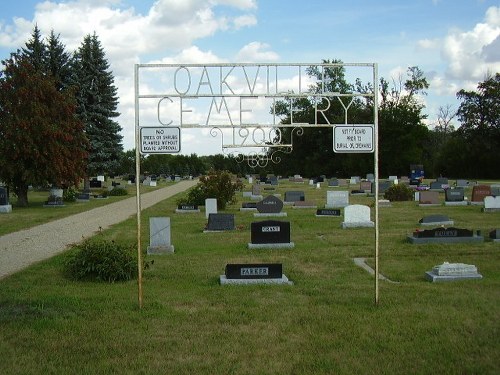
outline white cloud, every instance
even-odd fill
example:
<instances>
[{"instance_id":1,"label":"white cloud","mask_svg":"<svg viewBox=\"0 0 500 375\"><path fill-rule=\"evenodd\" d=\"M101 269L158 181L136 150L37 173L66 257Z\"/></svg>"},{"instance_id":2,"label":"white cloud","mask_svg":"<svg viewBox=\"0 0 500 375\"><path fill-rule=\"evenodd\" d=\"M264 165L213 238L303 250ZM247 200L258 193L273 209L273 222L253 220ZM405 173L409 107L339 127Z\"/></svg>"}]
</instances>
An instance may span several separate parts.
<instances>
[{"instance_id":1,"label":"white cloud","mask_svg":"<svg viewBox=\"0 0 500 375\"><path fill-rule=\"evenodd\" d=\"M238 53L235 59L240 62L254 62L258 61L263 62L270 62L279 60L279 55L273 51L269 50L270 46L265 43L255 42L251 42L243 47Z\"/></svg>"}]
</instances>

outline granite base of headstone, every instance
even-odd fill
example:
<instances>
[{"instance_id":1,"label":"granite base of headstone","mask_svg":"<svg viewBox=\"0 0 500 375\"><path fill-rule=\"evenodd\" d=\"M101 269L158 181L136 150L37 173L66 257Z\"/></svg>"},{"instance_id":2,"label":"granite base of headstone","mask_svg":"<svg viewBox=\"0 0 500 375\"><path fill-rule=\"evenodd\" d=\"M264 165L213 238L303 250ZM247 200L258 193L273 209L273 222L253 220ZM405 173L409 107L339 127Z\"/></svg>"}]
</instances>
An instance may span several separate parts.
<instances>
[{"instance_id":1,"label":"granite base of headstone","mask_svg":"<svg viewBox=\"0 0 500 375\"><path fill-rule=\"evenodd\" d=\"M296 201L292 207L294 209L303 209L312 208L316 209L317 207L317 206L314 202L310 201Z\"/></svg>"},{"instance_id":2,"label":"granite base of headstone","mask_svg":"<svg viewBox=\"0 0 500 375\"><path fill-rule=\"evenodd\" d=\"M341 223L341 227L344 229L349 228L369 228L374 227L374 222L370 220L370 207L363 205L350 205L345 207L344 212L344 222Z\"/></svg>"},{"instance_id":3,"label":"granite base of headstone","mask_svg":"<svg viewBox=\"0 0 500 375\"><path fill-rule=\"evenodd\" d=\"M185 214L194 213L199 213L200 211L199 207L197 205L185 204L179 204L175 211L177 213Z\"/></svg>"},{"instance_id":4,"label":"granite base of headstone","mask_svg":"<svg viewBox=\"0 0 500 375\"><path fill-rule=\"evenodd\" d=\"M230 231L235 229L234 214L211 213L208 219L208 223L205 232L217 232Z\"/></svg>"},{"instance_id":5,"label":"granite base of headstone","mask_svg":"<svg viewBox=\"0 0 500 375\"><path fill-rule=\"evenodd\" d=\"M493 242L497 242L500 243L500 229L494 229L489 233L489 237Z\"/></svg>"},{"instance_id":6,"label":"granite base of headstone","mask_svg":"<svg viewBox=\"0 0 500 375\"><path fill-rule=\"evenodd\" d=\"M339 209L317 209L315 217L340 217L341 215L341 210Z\"/></svg>"},{"instance_id":7,"label":"granite base of headstone","mask_svg":"<svg viewBox=\"0 0 500 375\"><path fill-rule=\"evenodd\" d=\"M257 284L279 284L294 285L283 273L283 269L282 264L268 263L263 263L259 264L227 264L225 268L225 274L220 276L220 285L234 285Z\"/></svg>"},{"instance_id":8,"label":"granite base of headstone","mask_svg":"<svg viewBox=\"0 0 500 375\"><path fill-rule=\"evenodd\" d=\"M430 215L426 216L419 220L419 224L423 226L434 226L432 227L441 226L450 226L454 225L454 221L449 219L449 217L445 215L436 214L434 215Z\"/></svg>"},{"instance_id":9,"label":"granite base of headstone","mask_svg":"<svg viewBox=\"0 0 500 375\"><path fill-rule=\"evenodd\" d=\"M424 272L426 279L432 282L442 282L463 280L467 280L482 279L482 275L478 273L477 267L475 265L471 265L462 263L452 263L444 262L443 264L435 266L431 271Z\"/></svg>"},{"instance_id":10,"label":"granite base of headstone","mask_svg":"<svg viewBox=\"0 0 500 375\"><path fill-rule=\"evenodd\" d=\"M264 249L262 248L270 249L283 248L287 249L294 248L295 244L290 239L290 222L286 222L273 220L267 220L265 221L255 222L251 223L251 242L247 244L249 249Z\"/></svg>"},{"instance_id":11,"label":"granite base of headstone","mask_svg":"<svg viewBox=\"0 0 500 375\"><path fill-rule=\"evenodd\" d=\"M450 227L441 227L420 231L418 230L407 236L408 241L413 244L420 244L439 243L443 244L448 243L457 243L480 242L484 242L484 237L477 233L476 235L472 230Z\"/></svg>"},{"instance_id":12,"label":"granite base of headstone","mask_svg":"<svg viewBox=\"0 0 500 375\"><path fill-rule=\"evenodd\" d=\"M163 254L174 253L174 247L171 243L171 234L170 217L150 217L150 244L147 249L147 254Z\"/></svg>"},{"instance_id":13,"label":"granite base of headstone","mask_svg":"<svg viewBox=\"0 0 500 375\"><path fill-rule=\"evenodd\" d=\"M484 212L500 212L500 196L486 196L484 199L484 208L481 210Z\"/></svg>"},{"instance_id":14,"label":"granite base of headstone","mask_svg":"<svg viewBox=\"0 0 500 375\"><path fill-rule=\"evenodd\" d=\"M249 211L257 211L257 202L243 202L242 204L242 208L241 206L240 211L244 212Z\"/></svg>"}]
</instances>

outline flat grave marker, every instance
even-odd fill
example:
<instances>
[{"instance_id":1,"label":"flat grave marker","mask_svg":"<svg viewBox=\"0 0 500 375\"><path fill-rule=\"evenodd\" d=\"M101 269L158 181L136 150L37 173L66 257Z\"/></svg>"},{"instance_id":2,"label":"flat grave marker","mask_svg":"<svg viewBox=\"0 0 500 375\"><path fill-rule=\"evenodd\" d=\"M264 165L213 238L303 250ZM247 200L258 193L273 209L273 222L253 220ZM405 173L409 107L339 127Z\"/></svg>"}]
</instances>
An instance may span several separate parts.
<instances>
[{"instance_id":1,"label":"flat grave marker","mask_svg":"<svg viewBox=\"0 0 500 375\"><path fill-rule=\"evenodd\" d=\"M434 282L455 281L459 280L482 279L482 275L478 273L477 267L475 265L471 265L462 263L452 263L444 262L443 264L435 266L431 271L425 272L425 276L427 280Z\"/></svg>"},{"instance_id":2,"label":"flat grave marker","mask_svg":"<svg viewBox=\"0 0 500 375\"><path fill-rule=\"evenodd\" d=\"M413 244L442 243L456 243L479 242L483 242L484 238L480 235L474 234L472 230L452 227L447 228L445 227L440 227L421 231L416 231L411 235L407 236L408 241Z\"/></svg>"}]
</instances>

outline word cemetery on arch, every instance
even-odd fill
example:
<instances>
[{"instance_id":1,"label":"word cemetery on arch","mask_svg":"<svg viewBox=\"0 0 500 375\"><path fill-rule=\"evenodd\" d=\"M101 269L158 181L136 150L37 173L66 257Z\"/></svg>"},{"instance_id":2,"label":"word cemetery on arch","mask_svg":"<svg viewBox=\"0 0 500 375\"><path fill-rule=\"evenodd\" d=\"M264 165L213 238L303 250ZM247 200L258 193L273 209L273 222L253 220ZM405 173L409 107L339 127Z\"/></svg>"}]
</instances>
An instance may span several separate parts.
<instances>
[{"instance_id":1,"label":"word cemetery on arch","mask_svg":"<svg viewBox=\"0 0 500 375\"><path fill-rule=\"evenodd\" d=\"M358 78L360 73L365 81L371 82L371 87L377 87L377 65L372 63L270 64L136 64L135 69L136 142L141 154L176 153L181 151L181 128L209 129L212 137L221 136L223 153L233 153L239 161L247 160L249 166L265 166L270 161L279 162L278 152L293 152L293 137L302 135L305 127L333 127L333 151L338 152L374 152L374 141L377 118L376 94L372 92L364 93L355 92L343 93L330 91L330 72L341 67L352 77ZM356 98L371 98L374 103L373 124L348 124L349 108ZM296 105L298 99L308 99L312 104L314 111L314 122L306 123L295 121L300 110ZM326 113L337 100L342 105L344 122L340 124L331 123ZM290 120L287 124L274 114L278 104L282 112L285 103ZM291 128L290 136L284 137L283 128ZM320 74L310 75L311 70Z\"/></svg>"}]
</instances>

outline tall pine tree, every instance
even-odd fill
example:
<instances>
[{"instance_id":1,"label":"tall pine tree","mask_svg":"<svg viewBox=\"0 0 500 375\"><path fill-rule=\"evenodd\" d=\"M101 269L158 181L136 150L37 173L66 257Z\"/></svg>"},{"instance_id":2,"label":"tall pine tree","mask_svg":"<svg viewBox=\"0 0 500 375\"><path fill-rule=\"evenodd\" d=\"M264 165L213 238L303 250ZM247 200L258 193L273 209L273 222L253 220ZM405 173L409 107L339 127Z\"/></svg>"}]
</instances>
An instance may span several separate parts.
<instances>
[{"instance_id":1,"label":"tall pine tree","mask_svg":"<svg viewBox=\"0 0 500 375\"><path fill-rule=\"evenodd\" d=\"M104 51L95 33L92 35L87 35L74 56L73 80L78 89L76 94L78 106L77 115L85 123L85 131L90 143L88 167L88 175L105 174L112 174L118 169L122 148L121 128L117 122L112 119L120 115L117 111L118 98L113 75L106 60Z\"/></svg>"}]
</instances>

